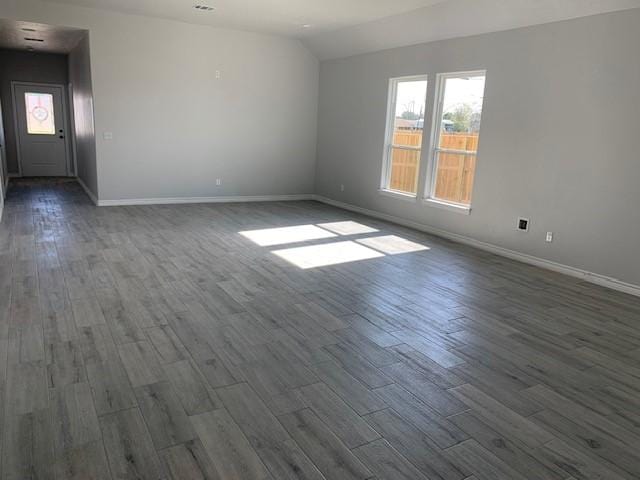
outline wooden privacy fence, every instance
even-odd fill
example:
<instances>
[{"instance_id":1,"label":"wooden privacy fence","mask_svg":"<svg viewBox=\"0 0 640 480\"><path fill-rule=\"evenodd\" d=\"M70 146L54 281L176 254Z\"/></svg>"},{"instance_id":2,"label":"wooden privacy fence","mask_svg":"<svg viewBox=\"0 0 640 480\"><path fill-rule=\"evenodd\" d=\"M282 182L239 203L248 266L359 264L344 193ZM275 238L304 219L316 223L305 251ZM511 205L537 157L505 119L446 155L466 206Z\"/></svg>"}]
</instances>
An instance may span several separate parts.
<instances>
[{"instance_id":1,"label":"wooden privacy fence","mask_svg":"<svg viewBox=\"0 0 640 480\"><path fill-rule=\"evenodd\" d=\"M438 160L438 168L435 192L437 198L458 203L470 203L476 164L476 154L440 153ZM420 151L393 148L391 165L390 188L399 191L413 193L417 192L418 173L420 157ZM449 132L441 134L440 148L447 149L477 152L478 138L478 133L462 133ZM396 130L394 134L394 144L399 145L420 147L422 143L422 131Z\"/></svg>"},{"instance_id":2,"label":"wooden privacy fence","mask_svg":"<svg viewBox=\"0 0 640 480\"><path fill-rule=\"evenodd\" d=\"M389 187L393 190L412 193L416 193L417 189L418 170L420 155L420 151L392 148L391 174ZM423 135L421 130L407 130L395 129L393 144L406 146L419 147L422 145L422 137Z\"/></svg>"}]
</instances>

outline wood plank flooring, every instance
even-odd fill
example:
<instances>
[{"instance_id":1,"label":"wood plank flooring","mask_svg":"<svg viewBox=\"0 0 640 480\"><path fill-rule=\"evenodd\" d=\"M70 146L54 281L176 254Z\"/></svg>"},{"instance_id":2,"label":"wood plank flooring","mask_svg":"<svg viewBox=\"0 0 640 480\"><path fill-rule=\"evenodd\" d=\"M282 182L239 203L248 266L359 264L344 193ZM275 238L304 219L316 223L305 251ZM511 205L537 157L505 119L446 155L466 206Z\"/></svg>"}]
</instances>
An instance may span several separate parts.
<instances>
[{"instance_id":1,"label":"wood plank flooring","mask_svg":"<svg viewBox=\"0 0 640 480\"><path fill-rule=\"evenodd\" d=\"M12 180L0 232L0 465L2 479L227 480L343 479L414 480L611 480L640 478L640 299L615 292L397 226L311 202L164 206L94 207L77 184L68 180Z\"/></svg>"}]
</instances>

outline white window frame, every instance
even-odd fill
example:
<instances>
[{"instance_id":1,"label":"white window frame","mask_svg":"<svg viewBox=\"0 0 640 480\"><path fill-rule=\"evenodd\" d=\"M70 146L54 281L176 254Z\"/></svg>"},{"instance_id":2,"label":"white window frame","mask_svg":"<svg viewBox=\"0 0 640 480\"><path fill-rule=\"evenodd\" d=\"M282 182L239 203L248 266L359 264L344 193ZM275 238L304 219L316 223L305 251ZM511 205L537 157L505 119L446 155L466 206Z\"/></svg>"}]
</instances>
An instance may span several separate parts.
<instances>
[{"instance_id":1,"label":"white window frame","mask_svg":"<svg viewBox=\"0 0 640 480\"><path fill-rule=\"evenodd\" d=\"M426 121L427 102L428 96L429 81L427 73L417 75L390 78L389 82L385 136L381 181L379 191L381 194L407 200L417 200L418 196L418 192L412 193L395 190L389 188L392 163L392 148L396 148L413 151L420 151L420 156L416 181L416 190L419 190L420 168L424 151L425 137L424 130L427 126ZM393 144L398 83L411 81L423 81L427 82L427 87L425 90L425 121L423 125L423 143L418 147L413 147L397 145Z\"/></svg>"},{"instance_id":2,"label":"white window frame","mask_svg":"<svg viewBox=\"0 0 640 480\"><path fill-rule=\"evenodd\" d=\"M471 205L462 204L436 198L435 193L437 177L438 157L438 153L452 153L468 155L476 155L476 163L478 159L478 152L467 151L463 150L445 149L439 147L439 141L442 129L442 122L444 99L446 91L446 80L453 78L480 76L484 76L486 81L486 70L476 70L459 72L441 73L436 75L436 94L428 161L427 174L424 202L429 205L438 208L443 208L460 213L469 214L471 210ZM485 105L483 100L483 114Z\"/></svg>"}]
</instances>

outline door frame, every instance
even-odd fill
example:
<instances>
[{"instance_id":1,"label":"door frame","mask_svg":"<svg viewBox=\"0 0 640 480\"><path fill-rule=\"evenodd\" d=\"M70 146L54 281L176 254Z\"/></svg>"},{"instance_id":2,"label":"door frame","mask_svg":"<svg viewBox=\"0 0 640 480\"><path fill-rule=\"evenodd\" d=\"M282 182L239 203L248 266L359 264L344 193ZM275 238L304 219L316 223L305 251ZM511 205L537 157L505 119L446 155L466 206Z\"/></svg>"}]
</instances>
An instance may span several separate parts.
<instances>
[{"instance_id":1,"label":"door frame","mask_svg":"<svg viewBox=\"0 0 640 480\"><path fill-rule=\"evenodd\" d=\"M2 162L2 165L0 165L0 173L2 193L2 201L6 196L9 179L7 160L6 153L7 155L6 144L6 132L3 115L3 103L0 97L0 126L2 142L0 146L0 154L4 151L4 154L0 155L0 162Z\"/></svg>"},{"instance_id":2,"label":"door frame","mask_svg":"<svg viewBox=\"0 0 640 480\"><path fill-rule=\"evenodd\" d=\"M23 172L22 163L22 158L20 148L20 141L18 115L18 103L16 95L16 86L35 87L43 87L47 88L54 87L60 87L62 98L63 121L65 150L66 176L72 176L72 154L70 141L71 135L69 127L68 96L67 87L63 84L40 82L11 81L11 88L13 105L14 109L13 114L14 126L16 141L16 152L18 167L18 176L22 177Z\"/></svg>"}]
</instances>

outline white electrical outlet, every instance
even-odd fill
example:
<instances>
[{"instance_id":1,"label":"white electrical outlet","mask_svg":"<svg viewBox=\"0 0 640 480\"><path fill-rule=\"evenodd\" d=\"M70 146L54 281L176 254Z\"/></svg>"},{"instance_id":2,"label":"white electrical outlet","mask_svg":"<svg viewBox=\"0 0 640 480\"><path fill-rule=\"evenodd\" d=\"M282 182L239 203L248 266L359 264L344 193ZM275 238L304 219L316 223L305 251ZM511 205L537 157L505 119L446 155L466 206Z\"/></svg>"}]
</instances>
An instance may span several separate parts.
<instances>
[{"instance_id":1,"label":"white electrical outlet","mask_svg":"<svg viewBox=\"0 0 640 480\"><path fill-rule=\"evenodd\" d=\"M546 237L546 242L551 243L553 240L553 232L547 232Z\"/></svg>"},{"instance_id":2,"label":"white electrical outlet","mask_svg":"<svg viewBox=\"0 0 640 480\"><path fill-rule=\"evenodd\" d=\"M341 184L340 187L340 191L343 192L345 191L345 187L344 184Z\"/></svg>"},{"instance_id":3,"label":"white electrical outlet","mask_svg":"<svg viewBox=\"0 0 640 480\"><path fill-rule=\"evenodd\" d=\"M217 178L216 181L216 186L221 186L222 184L222 180L221 178Z\"/></svg>"},{"instance_id":4,"label":"white electrical outlet","mask_svg":"<svg viewBox=\"0 0 640 480\"><path fill-rule=\"evenodd\" d=\"M215 73L215 77L216 79L220 79L221 77L221 72L220 70L216 70Z\"/></svg>"},{"instance_id":5,"label":"white electrical outlet","mask_svg":"<svg viewBox=\"0 0 640 480\"><path fill-rule=\"evenodd\" d=\"M113 133L111 132L104 132L103 135L104 140L112 140L113 138Z\"/></svg>"}]
</instances>

